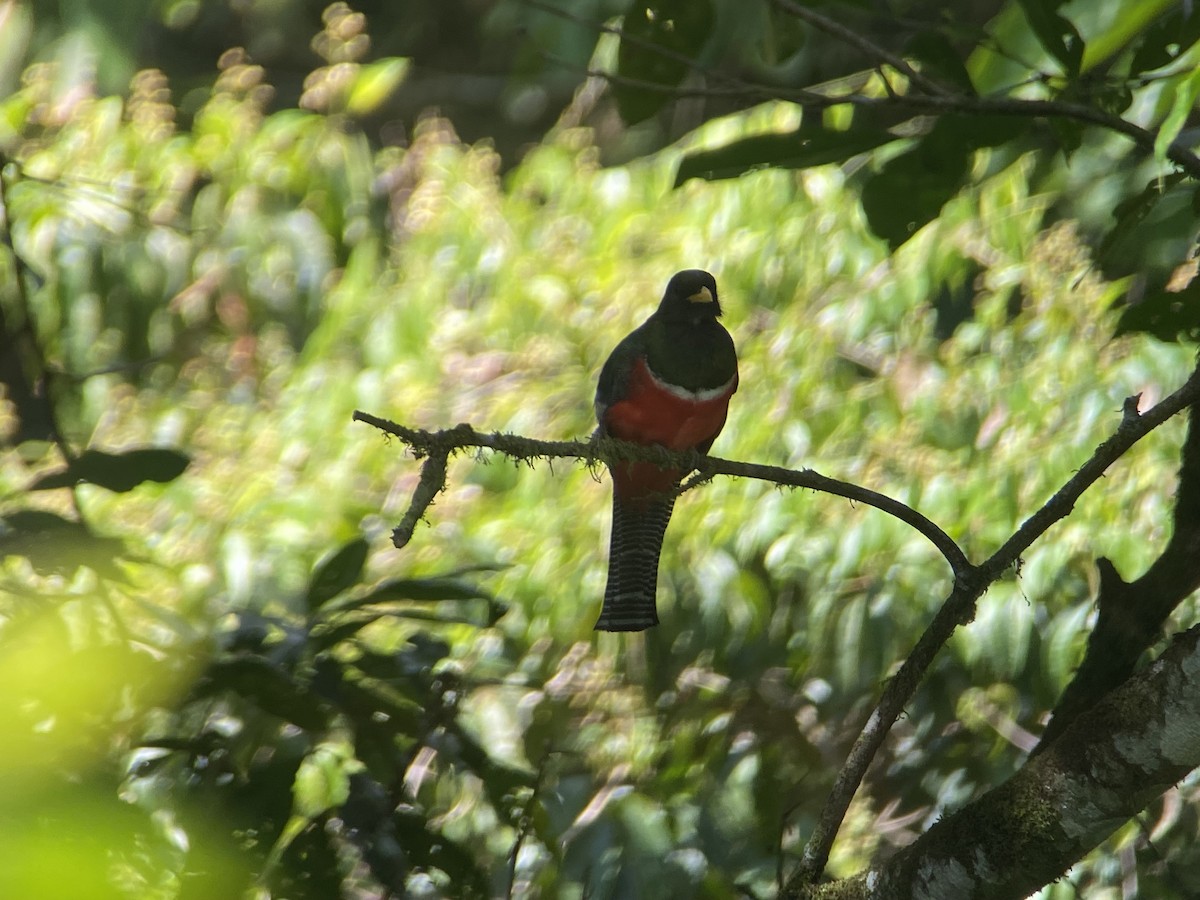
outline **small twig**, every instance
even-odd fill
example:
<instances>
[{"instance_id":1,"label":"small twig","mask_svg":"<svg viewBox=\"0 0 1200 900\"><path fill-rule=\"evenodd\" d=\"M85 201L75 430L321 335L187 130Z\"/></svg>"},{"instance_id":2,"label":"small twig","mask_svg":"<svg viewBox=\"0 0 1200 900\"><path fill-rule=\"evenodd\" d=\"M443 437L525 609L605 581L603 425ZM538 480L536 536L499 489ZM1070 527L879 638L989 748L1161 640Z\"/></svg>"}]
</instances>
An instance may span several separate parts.
<instances>
[{"instance_id":1,"label":"small twig","mask_svg":"<svg viewBox=\"0 0 1200 900\"><path fill-rule=\"evenodd\" d=\"M533 827L533 817L535 805L541 800L540 794L546 777L549 760L554 756L554 751L549 751L537 768L537 774L528 799L520 816L517 833L510 853L509 876L506 895L506 900L513 900L517 874L519 853L529 833Z\"/></svg>"},{"instance_id":2,"label":"small twig","mask_svg":"<svg viewBox=\"0 0 1200 900\"><path fill-rule=\"evenodd\" d=\"M11 228L11 209L9 183L4 170L9 160L0 153L0 240L13 256L14 272L14 286L22 318L20 327L38 370L36 374L36 394L42 402L46 419L50 426L52 440L67 463L74 462L75 454L61 433L48 381L49 368L34 328L32 306L28 290L29 270L25 259L16 248Z\"/></svg>"},{"instance_id":3,"label":"small twig","mask_svg":"<svg viewBox=\"0 0 1200 900\"><path fill-rule=\"evenodd\" d=\"M419 482L415 490L409 507L401 521L393 531L392 535L393 545L399 550L409 543L417 524L436 497L445 487L448 452L434 451L428 456L422 466Z\"/></svg>"}]
</instances>

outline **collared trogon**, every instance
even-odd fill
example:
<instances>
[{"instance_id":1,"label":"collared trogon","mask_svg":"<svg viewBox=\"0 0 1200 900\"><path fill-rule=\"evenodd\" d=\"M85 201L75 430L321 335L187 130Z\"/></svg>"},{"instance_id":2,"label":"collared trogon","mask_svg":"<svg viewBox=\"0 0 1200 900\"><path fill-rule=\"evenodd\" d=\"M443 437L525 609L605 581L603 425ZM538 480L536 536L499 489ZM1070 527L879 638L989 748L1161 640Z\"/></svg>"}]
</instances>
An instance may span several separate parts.
<instances>
[{"instance_id":1,"label":"collared trogon","mask_svg":"<svg viewBox=\"0 0 1200 900\"><path fill-rule=\"evenodd\" d=\"M645 322L619 343L601 369L595 400L598 434L669 449L707 452L725 424L729 399L739 385L734 341L717 320L721 312L715 280L708 272L692 269L679 272L670 279L659 307ZM595 629L607 631L640 631L657 624L656 580L663 539L675 501L675 491L686 472L676 468L665 469L648 462L623 462L610 465L614 486L609 571L602 609Z\"/></svg>"}]
</instances>

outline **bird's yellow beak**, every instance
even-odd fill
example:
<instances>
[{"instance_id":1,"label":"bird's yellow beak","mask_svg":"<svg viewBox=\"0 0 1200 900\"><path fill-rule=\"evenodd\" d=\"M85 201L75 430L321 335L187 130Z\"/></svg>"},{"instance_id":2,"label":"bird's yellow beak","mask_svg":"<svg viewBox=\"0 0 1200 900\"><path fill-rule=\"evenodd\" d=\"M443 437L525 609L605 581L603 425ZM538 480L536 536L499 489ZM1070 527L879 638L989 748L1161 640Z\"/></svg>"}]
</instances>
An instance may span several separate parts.
<instances>
[{"instance_id":1,"label":"bird's yellow beak","mask_svg":"<svg viewBox=\"0 0 1200 900\"><path fill-rule=\"evenodd\" d=\"M710 290L706 286L701 288L696 292L688 297L689 301L697 303L713 302L713 296Z\"/></svg>"}]
</instances>

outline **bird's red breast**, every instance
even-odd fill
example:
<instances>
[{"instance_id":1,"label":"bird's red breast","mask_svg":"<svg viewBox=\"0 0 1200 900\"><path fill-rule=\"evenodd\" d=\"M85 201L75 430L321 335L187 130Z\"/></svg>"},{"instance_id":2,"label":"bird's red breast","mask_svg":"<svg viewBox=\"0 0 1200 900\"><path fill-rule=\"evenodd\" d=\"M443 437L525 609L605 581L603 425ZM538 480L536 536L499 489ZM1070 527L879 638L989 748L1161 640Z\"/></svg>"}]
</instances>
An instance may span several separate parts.
<instances>
[{"instance_id":1,"label":"bird's red breast","mask_svg":"<svg viewBox=\"0 0 1200 900\"><path fill-rule=\"evenodd\" d=\"M737 389L737 375L718 388L692 391L665 383L651 372L644 358L634 360L624 397L608 406L604 414L604 430L613 437L644 444L657 444L671 450L708 449L725 424L730 397ZM679 469L664 469L647 462L619 463L613 467L614 486L619 498L633 501L670 492L683 474Z\"/></svg>"}]
</instances>

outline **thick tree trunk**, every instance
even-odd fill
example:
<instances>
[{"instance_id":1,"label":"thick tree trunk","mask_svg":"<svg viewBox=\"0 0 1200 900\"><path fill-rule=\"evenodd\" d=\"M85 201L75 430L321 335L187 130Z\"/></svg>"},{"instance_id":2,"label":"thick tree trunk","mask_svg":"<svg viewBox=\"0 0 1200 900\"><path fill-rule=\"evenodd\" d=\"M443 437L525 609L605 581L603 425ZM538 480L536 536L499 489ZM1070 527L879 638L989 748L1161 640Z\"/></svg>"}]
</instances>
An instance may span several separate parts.
<instances>
[{"instance_id":1,"label":"thick tree trunk","mask_svg":"<svg viewBox=\"0 0 1200 900\"><path fill-rule=\"evenodd\" d=\"M1056 878L1151 801L1200 764L1200 629L1199 625L1177 636L1160 658L1083 714L1057 739L1006 782L932 827L925 835L881 865L849 879L810 887L793 896L820 900L1020 900Z\"/></svg>"}]
</instances>

